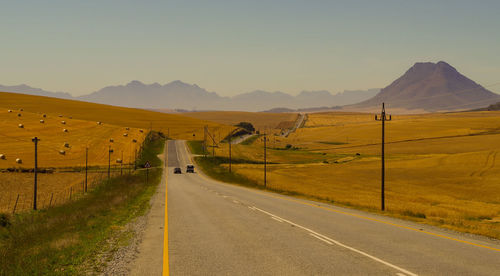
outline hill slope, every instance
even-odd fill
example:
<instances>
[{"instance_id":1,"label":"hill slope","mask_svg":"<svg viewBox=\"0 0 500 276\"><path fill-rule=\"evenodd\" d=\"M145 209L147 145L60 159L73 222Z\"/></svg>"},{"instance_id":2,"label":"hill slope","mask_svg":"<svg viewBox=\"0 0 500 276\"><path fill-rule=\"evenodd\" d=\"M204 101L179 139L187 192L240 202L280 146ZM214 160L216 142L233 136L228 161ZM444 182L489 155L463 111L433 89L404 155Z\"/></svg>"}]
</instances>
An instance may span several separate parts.
<instances>
[{"instance_id":1,"label":"hill slope","mask_svg":"<svg viewBox=\"0 0 500 276\"><path fill-rule=\"evenodd\" d=\"M185 139L192 138L194 132L198 138L203 134L203 126L207 124L211 128L224 126L216 123L173 114L168 114L139 109L120 107L77 101L38 96L0 92L0 108L16 110L23 108L25 112L42 113L55 116L62 115L65 117L71 116L75 119L87 120L95 122L99 121L105 124L111 124L126 127L142 128L146 130L151 126L156 130L166 132L168 128L172 137L179 139Z\"/></svg>"},{"instance_id":2,"label":"hill slope","mask_svg":"<svg viewBox=\"0 0 500 276\"><path fill-rule=\"evenodd\" d=\"M385 102L388 107L397 109L433 111L445 111L460 110L483 107L500 100L500 96L488 90L461 74L454 68L445 62L441 61L437 63L417 63L408 70L405 74L383 89L374 97L358 104L347 107L353 109L361 109L380 108L381 103Z\"/></svg>"}]
</instances>

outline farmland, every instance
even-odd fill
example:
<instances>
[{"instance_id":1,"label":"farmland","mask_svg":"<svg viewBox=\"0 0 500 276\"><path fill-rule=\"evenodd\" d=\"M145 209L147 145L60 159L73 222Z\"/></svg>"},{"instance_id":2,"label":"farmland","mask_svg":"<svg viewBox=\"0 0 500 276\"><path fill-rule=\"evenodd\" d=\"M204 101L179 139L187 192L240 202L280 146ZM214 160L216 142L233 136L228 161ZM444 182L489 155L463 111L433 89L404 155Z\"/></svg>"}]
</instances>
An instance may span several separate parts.
<instances>
[{"instance_id":1,"label":"farmland","mask_svg":"<svg viewBox=\"0 0 500 276\"><path fill-rule=\"evenodd\" d=\"M45 203L50 204L50 196L56 202L69 199L74 193L82 192L85 173L81 170L85 166L86 148L88 148L88 164L91 168L89 175L89 186L107 175L108 157L108 149L112 149L111 157L112 173L118 173L122 165L127 169L132 165L150 128L178 138L191 138L193 134L202 136L204 124L213 129L221 129L226 126L215 123L180 116L135 109L125 108L52 98L0 92L0 155L0 189L3 193L0 197L0 211L12 211L19 194L19 202L15 210L29 209L32 203L33 193L33 173L29 172L34 168L34 144L31 139L36 136L40 139L38 143L38 166L42 171L38 176L38 195L41 207ZM229 132L231 127L226 127Z\"/></svg>"},{"instance_id":2,"label":"farmland","mask_svg":"<svg viewBox=\"0 0 500 276\"><path fill-rule=\"evenodd\" d=\"M206 120L228 125L235 125L241 122L251 122L255 128L261 130L279 128L291 128L297 117L297 113L276 113L254 112L226 111L214 111L212 112L196 112L182 113L182 115L202 120Z\"/></svg>"},{"instance_id":3,"label":"farmland","mask_svg":"<svg viewBox=\"0 0 500 276\"><path fill-rule=\"evenodd\" d=\"M500 112L464 112L458 113L393 116L393 120L386 124L386 214L458 230L500 238L500 168L496 158L500 149ZM381 127L372 114L352 113L311 113L305 125L287 138L270 135L267 143L268 187L275 190L317 200L378 212L380 208L380 145ZM233 145L233 157L242 160L263 161L263 143L262 138L249 145ZM263 166L258 164L233 164L233 170L263 186ZM215 152L221 156L227 156L228 148L224 143Z\"/></svg>"},{"instance_id":4,"label":"farmland","mask_svg":"<svg viewBox=\"0 0 500 276\"><path fill-rule=\"evenodd\" d=\"M147 130L152 129L166 133L169 131L171 137L178 139L192 139L194 133L198 137L203 136L203 126L207 125L212 128L219 128L223 126L218 123L172 114L168 114L139 109L128 108L84 102L37 96L0 92L0 108L16 110L22 109L26 112L38 114L46 114L54 117L60 115L67 118L71 116L74 119L89 121L93 123L100 121L104 125L108 124L117 126L135 128Z\"/></svg>"}]
</instances>

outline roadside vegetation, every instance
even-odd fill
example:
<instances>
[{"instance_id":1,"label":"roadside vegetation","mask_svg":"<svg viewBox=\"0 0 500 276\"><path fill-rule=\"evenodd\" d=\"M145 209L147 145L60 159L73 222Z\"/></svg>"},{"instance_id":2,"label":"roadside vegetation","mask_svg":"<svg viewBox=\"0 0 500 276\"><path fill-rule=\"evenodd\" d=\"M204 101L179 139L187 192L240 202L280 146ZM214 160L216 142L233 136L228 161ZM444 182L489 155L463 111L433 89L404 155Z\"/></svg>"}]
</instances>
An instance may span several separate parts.
<instances>
[{"instance_id":1,"label":"roadside vegetation","mask_svg":"<svg viewBox=\"0 0 500 276\"><path fill-rule=\"evenodd\" d=\"M14 214L0 214L0 275L68 275L98 273L105 260L95 259L101 251L112 251L127 242L130 237L126 235L120 234L121 228L133 219L145 213L149 207L149 201L161 179L162 169L162 161L156 156L163 151L164 138L157 133L153 133L145 140L143 152L138 163L143 164L149 160L154 168L150 169L148 185L145 181L145 170L139 170L133 173L115 177L105 181L86 194L73 201L68 202L62 205L42 210ZM121 244L115 244L108 242L113 235L123 235L118 239L114 239Z\"/></svg>"}]
</instances>

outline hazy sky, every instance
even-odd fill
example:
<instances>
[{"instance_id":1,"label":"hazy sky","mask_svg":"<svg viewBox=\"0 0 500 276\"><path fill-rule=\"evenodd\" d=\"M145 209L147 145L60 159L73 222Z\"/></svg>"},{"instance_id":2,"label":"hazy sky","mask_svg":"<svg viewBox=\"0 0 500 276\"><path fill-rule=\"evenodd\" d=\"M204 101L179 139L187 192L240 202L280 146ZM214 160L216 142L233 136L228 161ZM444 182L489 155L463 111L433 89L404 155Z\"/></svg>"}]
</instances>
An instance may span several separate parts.
<instances>
[{"instance_id":1,"label":"hazy sky","mask_svg":"<svg viewBox=\"0 0 500 276\"><path fill-rule=\"evenodd\" d=\"M458 1L352 0L346 1L324 0L177 0L155 1L70 0L52 1L0 1L0 84L7 85L25 84L53 91L65 91L77 95L89 93L108 85L125 84L132 80L162 84L178 79L227 96L259 89L271 91L278 90L294 94L302 90L329 90L333 92L386 86L417 61L446 61L470 78L485 86L500 82L500 1ZM487 88L500 93L500 85Z\"/></svg>"}]
</instances>

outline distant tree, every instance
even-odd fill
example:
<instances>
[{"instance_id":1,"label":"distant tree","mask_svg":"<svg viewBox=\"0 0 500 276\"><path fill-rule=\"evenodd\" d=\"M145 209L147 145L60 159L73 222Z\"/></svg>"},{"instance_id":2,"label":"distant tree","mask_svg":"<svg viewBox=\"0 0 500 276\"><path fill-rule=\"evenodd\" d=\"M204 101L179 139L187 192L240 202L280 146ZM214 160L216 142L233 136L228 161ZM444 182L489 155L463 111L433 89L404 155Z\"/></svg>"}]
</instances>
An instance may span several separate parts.
<instances>
[{"instance_id":1,"label":"distant tree","mask_svg":"<svg viewBox=\"0 0 500 276\"><path fill-rule=\"evenodd\" d=\"M251 133L253 133L255 130L254 126L251 123L247 122L241 122L236 125L236 126L246 130Z\"/></svg>"}]
</instances>

